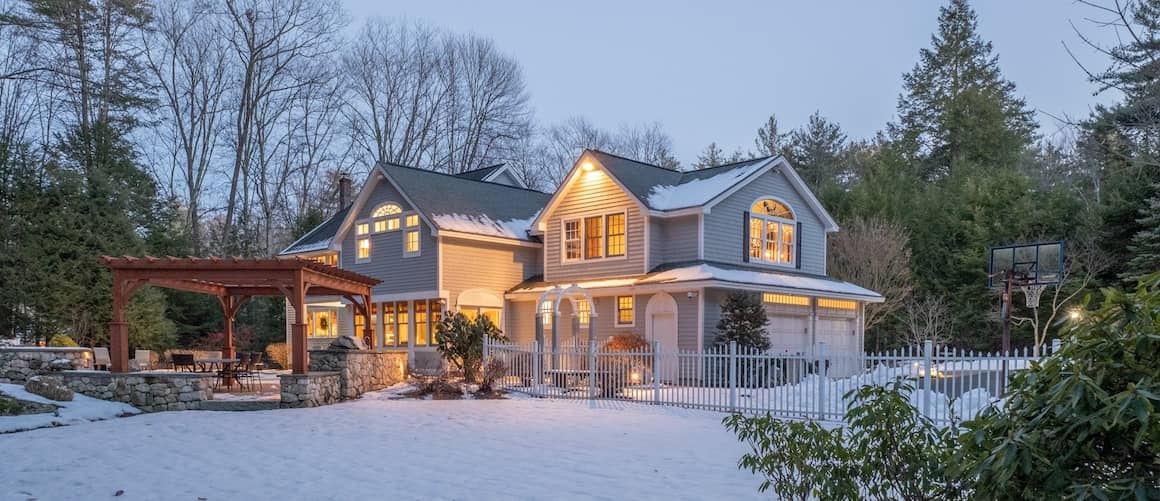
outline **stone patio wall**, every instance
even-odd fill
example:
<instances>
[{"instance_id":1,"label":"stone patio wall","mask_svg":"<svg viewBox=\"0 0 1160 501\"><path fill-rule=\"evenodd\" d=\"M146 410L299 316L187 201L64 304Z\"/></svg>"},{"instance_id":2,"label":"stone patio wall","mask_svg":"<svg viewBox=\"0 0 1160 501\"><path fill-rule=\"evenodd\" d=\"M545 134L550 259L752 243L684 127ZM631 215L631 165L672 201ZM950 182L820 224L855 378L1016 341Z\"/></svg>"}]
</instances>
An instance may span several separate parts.
<instances>
[{"instance_id":1,"label":"stone patio wall","mask_svg":"<svg viewBox=\"0 0 1160 501\"><path fill-rule=\"evenodd\" d=\"M286 374L280 375L281 397L279 408L287 408L314 407L333 404L343 400L340 389L340 382L341 376L339 372L311 372L307 374Z\"/></svg>"},{"instance_id":2,"label":"stone patio wall","mask_svg":"<svg viewBox=\"0 0 1160 501\"><path fill-rule=\"evenodd\" d=\"M14 347L0 347L0 383L23 384L31 377L56 373L66 370L83 369L91 368L92 352L91 348L75 347L54 347L16 346Z\"/></svg>"},{"instance_id":3,"label":"stone patio wall","mask_svg":"<svg viewBox=\"0 0 1160 501\"><path fill-rule=\"evenodd\" d=\"M212 400L214 375L202 373L152 373L148 372L126 373L113 373L102 371L64 371L46 377L56 378L76 393L96 398L127 403L145 412L192 410L200 409L203 401Z\"/></svg>"},{"instance_id":4,"label":"stone patio wall","mask_svg":"<svg viewBox=\"0 0 1160 501\"><path fill-rule=\"evenodd\" d=\"M309 371L336 372L340 374L340 394L344 400L356 398L364 393L388 387L403 381L406 373L407 357L406 352L378 350L310 350L309 355Z\"/></svg>"}]
</instances>

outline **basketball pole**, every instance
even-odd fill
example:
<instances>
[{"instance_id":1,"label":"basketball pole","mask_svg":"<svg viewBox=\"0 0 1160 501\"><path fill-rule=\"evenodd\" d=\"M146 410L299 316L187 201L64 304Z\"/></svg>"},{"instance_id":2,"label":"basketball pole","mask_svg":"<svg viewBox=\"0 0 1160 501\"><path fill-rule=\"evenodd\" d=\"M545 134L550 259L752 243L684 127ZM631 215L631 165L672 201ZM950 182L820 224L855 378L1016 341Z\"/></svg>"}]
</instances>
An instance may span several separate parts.
<instances>
[{"instance_id":1,"label":"basketball pole","mask_svg":"<svg viewBox=\"0 0 1160 501\"><path fill-rule=\"evenodd\" d=\"M1002 394L1007 383L1007 358L1010 353L1010 335L1011 319L1012 297L1012 283L1014 279L1014 272L1012 268L1005 271L1004 284L1004 292L1002 298L1001 312L1002 354L1003 359L1001 369L1000 382L1001 380L1000 394Z\"/></svg>"}]
</instances>

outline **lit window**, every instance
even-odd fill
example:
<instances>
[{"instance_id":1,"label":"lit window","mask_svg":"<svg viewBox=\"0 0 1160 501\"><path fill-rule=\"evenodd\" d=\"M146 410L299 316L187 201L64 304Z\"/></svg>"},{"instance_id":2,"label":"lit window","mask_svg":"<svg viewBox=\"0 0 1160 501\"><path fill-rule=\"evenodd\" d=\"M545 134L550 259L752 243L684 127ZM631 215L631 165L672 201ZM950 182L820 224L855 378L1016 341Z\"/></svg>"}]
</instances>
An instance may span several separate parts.
<instances>
[{"instance_id":1,"label":"lit window","mask_svg":"<svg viewBox=\"0 0 1160 501\"><path fill-rule=\"evenodd\" d=\"M406 232L404 244L404 253L408 256L418 255L420 252L419 230L411 230Z\"/></svg>"},{"instance_id":2,"label":"lit window","mask_svg":"<svg viewBox=\"0 0 1160 501\"><path fill-rule=\"evenodd\" d=\"M415 324L415 346L428 346L428 322L427 303L424 299L420 301L415 301L415 310L414 314Z\"/></svg>"},{"instance_id":3,"label":"lit window","mask_svg":"<svg viewBox=\"0 0 1160 501\"><path fill-rule=\"evenodd\" d=\"M377 218L384 217L401 213L402 209L398 204L388 203L378 206L372 213L372 217Z\"/></svg>"},{"instance_id":4,"label":"lit window","mask_svg":"<svg viewBox=\"0 0 1160 501\"><path fill-rule=\"evenodd\" d=\"M616 324L619 326L632 325L634 322L634 300L633 296L616 296L617 309Z\"/></svg>"},{"instance_id":5,"label":"lit window","mask_svg":"<svg viewBox=\"0 0 1160 501\"><path fill-rule=\"evenodd\" d=\"M361 238L357 240L357 259L361 261L365 261L370 259L371 251L371 244L369 238Z\"/></svg>"},{"instance_id":6,"label":"lit window","mask_svg":"<svg viewBox=\"0 0 1160 501\"><path fill-rule=\"evenodd\" d=\"M434 346L438 344L438 339L436 327L442 318L441 313L441 303L437 300L430 300L430 318L429 316L431 344Z\"/></svg>"},{"instance_id":7,"label":"lit window","mask_svg":"<svg viewBox=\"0 0 1160 501\"><path fill-rule=\"evenodd\" d=\"M311 311L308 314L307 331L307 337L337 337L338 333L337 328L337 311L333 310L324 310L320 311Z\"/></svg>"},{"instance_id":8,"label":"lit window","mask_svg":"<svg viewBox=\"0 0 1160 501\"><path fill-rule=\"evenodd\" d=\"M610 257L621 256L625 255L625 236L626 232L625 223L625 215L623 214L612 214L607 216L607 248L606 255Z\"/></svg>"},{"instance_id":9,"label":"lit window","mask_svg":"<svg viewBox=\"0 0 1160 501\"><path fill-rule=\"evenodd\" d=\"M419 223L419 219L418 215L413 214L406 216L405 221L408 228L417 226Z\"/></svg>"},{"instance_id":10,"label":"lit window","mask_svg":"<svg viewBox=\"0 0 1160 501\"><path fill-rule=\"evenodd\" d=\"M554 302L549 300L541 303L540 309L542 321L545 331L550 330L553 320L553 314Z\"/></svg>"},{"instance_id":11,"label":"lit window","mask_svg":"<svg viewBox=\"0 0 1160 501\"><path fill-rule=\"evenodd\" d=\"M591 305L588 300L580 300L576 302L577 312L579 322L582 327L586 327L589 325L591 316Z\"/></svg>"},{"instance_id":12,"label":"lit window","mask_svg":"<svg viewBox=\"0 0 1160 501\"><path fill-rule=\"evenodd\" d=\"M373 231L376 233L380 233L386 231L386 220L375 220L373 223Z\"/></svg>"},{"instance_id":13,"label":"lit window","mask_svg":"<svg viewBox=\"0 0 1160 501\"><path fill-rule=\"evenodd\" d=\"M579 220L564 221L564 250L565 254L564 259L568 261L577 260L581 259L581 228Z\"/></svg>"},{"instance_id":14,"label":"lit window","mask_svg":"<svg viewBox=\"0 0 1160 501\"><path fill-rule=\"evenodd\" d=\"M763 302L771 304L776 304L802 306L809 306L810 302L810 298L805 296L798 296L785 294L767 293L763 293Z\"/></svg>"},{"instance_id":15,"label":"lit window","mask_svg":"<svg viewBox=\"0 0 1160 501\"><path fill-rule=\"evenodd\" d=\"M585 259L589 259L602 257L603 253L603 216L596 216L594 217L588 217L584 219Z\"/></svg>"},{"instance_id":16,"label":"lit window","mask_svg":"<svg viewBox=\"0 0 1160 501\"><path fill-rule=\"evenodd\" d=\"M749 225L749 259L778 264L792 264L796 263L795 249L796 239L796 225L792 211L784 204L772 199L765 199L757 202L751 207Z\"/></svg>"},{"instance_id":17,"label":"lit window","mask_svg":"<svg viewBox=\"0 0 1160 501\"><path fill-rule=\"evenodd\" d=\"M366 235L369 231L369 225L366 223L357 223L356 226L356 234L361 236L362 235Z\"/></svg>"},{"instance_id":18,"label":"lit window","mask_svg":"<svg viewBox=\"0 0 1160 501\"><path fill-rule=\"evenodd\" d=\"M409 343L409 338L410 328L407 302L398 302L396 308L396 313L398 340L398 346L407 346Z\"/></svg>"},{"instance_id":19,"label":"lit window","mask_svg":"<svg viewBox=\"0 0 1160 501\"><path fill-rule=\"evenodd\" d=\"M856 301L818 298L818 305L820 308L824 308L848 310L855 310L857 305Z\"/></svg>"},{"instance_id":20,"label":"lit window","mask_svg":"<svg viewBox=\"0 0 1160 501\"><path fill-rule=\"evenodd\" d=\"M337 266L337 259L338 255L334 253L329 253L331 254L326 254L312 257L311 260L319 263L328 265L333 266Z\"/></svg>"},{"instance_id":21,"label":"lit window","mask_svg":"<svg viewBox=\"0 0 1160 501\"><path fill-rule=\"evenodd\" d=\"M388 346L395 346L397 342L396 335L396 320L394 303L383 303L384 333L383 332L384 344Z\"/></svg>"}]
</instances>

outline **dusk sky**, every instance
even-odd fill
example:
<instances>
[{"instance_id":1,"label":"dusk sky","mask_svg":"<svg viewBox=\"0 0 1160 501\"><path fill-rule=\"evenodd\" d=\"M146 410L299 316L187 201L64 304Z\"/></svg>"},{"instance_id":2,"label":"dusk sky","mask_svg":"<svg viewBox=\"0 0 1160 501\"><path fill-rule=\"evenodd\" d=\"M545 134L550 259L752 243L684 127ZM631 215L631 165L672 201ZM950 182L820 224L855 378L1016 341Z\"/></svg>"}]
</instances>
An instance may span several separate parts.
<instances>
[{"instance_id":1,"label":"dusk sky","mask_svg":"<svg viewBox=\"0 0 1160 501\"><path fill-rule=\"evenodd\" d=\"M870 136L893 117L902 74L915 66L920 48L928 47L941 1L744 2L627 2L623 1L547 2L489 2L457 1L384 2L371 0L346 0L354 30L368 17L415 19L456 32L471 32L488 37L522 64L538 122L553 123L578 114L609 130L620 124L659 121L673 138L676 155L687 166L711 140L727 151L752 148L756 130L770 113L776 113L784 131L801 124L815 110L840 123L852 139ZM1095 103L1114 101L1114 94L1092 95L1096 89L1063 48L1066 42L1089 67L1103 68L1104 60L1081 44L1069 21L1094 37L1109 40L1113 34L1097 29L1084 19L1099 14L1092 9L1066 0L1004 1L973 1L982 36L992 41L1003 71L1037 113L1043 137L1058 135L1061 124L1050 116L1084 117Z\"/></svg>"}]
</instances>

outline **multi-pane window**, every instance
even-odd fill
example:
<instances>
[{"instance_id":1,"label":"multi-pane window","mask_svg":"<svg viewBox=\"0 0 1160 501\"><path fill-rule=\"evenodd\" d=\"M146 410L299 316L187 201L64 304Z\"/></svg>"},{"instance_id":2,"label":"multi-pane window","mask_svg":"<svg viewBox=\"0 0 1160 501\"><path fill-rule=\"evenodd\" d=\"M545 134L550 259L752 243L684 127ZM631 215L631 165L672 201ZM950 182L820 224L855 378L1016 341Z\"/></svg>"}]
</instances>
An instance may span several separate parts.
<instances>
[{"instance_id":1,"label":"multi-pane window","mask_svg":"<svg viewBox=\"0 0 1160 501\"><path fill-rule=\"evenodd\" d=\"M372 217L377 218L385 217L398 214L402 212L402 209L399 205L391 203L387 203L379 206L372 212Z\"/></svg>"},{"instance_id":2,"label":"multi-pane window","mask_svg":"<svg viewBox=\"0 0 1160 501\"><path fill-rule=\"evenodd\" d=\"M371 254L371 243L369 238L361 238L356 241L357 248L356 261L369 261Z\"/></svg>"},{"instance_id":3,"label":"multi-pane window","mask_svg":"<svg viewBox=\"0 0 1160 501\"><path fill-rule=\"evenodd\" d=\"M616 323L618 326L631 325L634 323L634 300L633 296L616 296Z\"/></svg>"},{"instance_id":4,"label":"multi-pane window","mask_svg":"<svg viewBox=\"0 0 1160 501\"><path fill-rule=\"evenodd\" d=\"M419 222L419 219L418 215L412 214L405 217L407 218L405 220L407 228L418 226Z\"/></svg>"},{"instance_id":5,"label":"multi-pane window","mask_svg":"<svg viewBox=\"0 0 1160 501\"><path fill-rule=\"evenodd\" d=\"M366 235L369 231L369 227L368 223L356 223L356 235Z\"/></svg>"},{"instance_id":6,"label":"multi-pane window","mask_svg":"<svg viewBox=\"0 0 1160 501\"><path fill-rule=\"evenodd\" d=\"M436 327L442 319L441 312L441 303L437 300L431 300L430 305L430 331L431 343L433 346L438 344L437 333Z\"/></svg>"},{"instance_id":7,"label":"multi-pane window","mask_svg":"<svg viewBox=\"0 0 1160 501\"><path fill-rule=\"evenodd\" d=\"M396 325L395 308L394 303L387 302L389 303L383 303L384 327L383 339L386 346L394 346L397 344L396 331L397 333Z\"/></svg>"},{"instance_id":8,"label":"multi-pane window","mask_svg":"<svg viewBox=\"0 0 1160 501\"><path fill-rule=\"evenodd\" d=\"M398 302L396 305L396 318L397 324L398 346L407 346L409 342L410 324L409 325L410 319L408 312L408 302Z\"/></svg>"},{"instance_id":9,"label":"multi-pane window","mask_svg":"<svg viewBox=\"0 0 1160 501\"><path fill-rule=\"evenodd\" d=\"M374 233L381 233L386 231L397 230L399 227L399 219L398 215L402 212L402 208L398 205L393 203L388 203L378 206L372 213L372 227Z\"/></svg>"},{"instance_id":10,"label":"multi-pane window","mask_svg":"<svg viewBox=\"0 0 1160 501\"><path fill-rule=\"evenodd\" d=\"M420 301L415 301L414 307L415 333L415 346L428 346L428 333L429 335L427 303L424 299Z\"/></svg>"},{"instance_id":11,"label":"multi-pane window","mask_svg":"<svg viewBox=\"0 0 1160 501\"><path fill-rule=\"evenodd\" d=\"M625 215L624 213L606 215L607 224L606 225L607 230L606 253L607 257L615 257L625 255L625 242L626 232Z\"/></svg>"},{"instance_id":12,"label":"multi-pane window","mask_svg":"<svg viewBox=\"0 0 1160 501\"><path fill-rule=\"evenodd\" d=\"M784 204L772 199L765 199L757 202L751 207L749 225L749 256L751 260L755 260L778 264L794 264L796 259L795 253L796 237L796 225L792 211Z\"/></svg>"},{"instance_id":13,"label":"multi-pane window","mask_svg":"<svg viewBox=\"0 0 1160 501\"><path fill-rule=\"evenodd\" d=\"M578 319L581 327L586 327L589 325L591 316L591 303L587 300L580 300L576 303Z\"/></svg>"},{"instance_id":14,"label":"multi-pane window","mask_svg":"<svg viewBox=\"0 0 1160 501\"><path fill-rule=\"evenodd\" d=\"M316 256L310 258L311 260L319 263L328 265L333 266L338 266L338 253L329 253L325 254Z\"/></svg>"},{"instance_id":15,"label":"multi-pane window","mask_svg":"<svg viewBox=\"0 0 1160 501\"><path fill-rule=\"evenodd\" d=\"M581 248L581 228L579 220L564 221L564 246L565 260L578 260L582 257Z\"/></svg>"},{"instance_id":16,"label":"multi-pane window","mask_svg":"<svg viewBox=\"0 0 1160 501\"><path fill-rule=\"evenodd\" d=\"M627 246L627 217L625 212L603 215L590 216L580 219L566 220L562 222L563 258L564 262L626 256Z\"/></svg>"},{"instance_id":17,"label":"multi-pane window","mask_svg":"<svg viewBox=\"0 0 1160 501\"><path fill-rule=\"evenodd\" d=\"M405 232L404 247L404 255L409 256L418 255L420 252L420 247L419 230L409 230Z\"/></svg>"},{"instance_id":18,"label":"multi-pane window","mask_svg":"<svg viewBox=\"0 0 1160 501\"><path fill-rule=\"evenodd\" d=\"M550 330L553 320L553 314L554 302L549 300L541 302L540 308L542 323L545 331Z\"/></svg>"},{"instance_id":19,"label":"multi-pane window","mask_svg":"<svg viewBox=\"0 0 1160 501\"><path fill-rule=\"evenodd\" d=\"M338 333L337 318L337 310L322 310L320 311L309 311L307 322L307 337L337 337Z\"/></svg>"},{"instance_id":20,"label":"multi-pane window","mask_svg":"<svg viewBox=\"0 0 1160 501\"><path fill-rule=\"evenodd\" d=\"M595 216L593 217L588 217L584 219L584 232L585 250L584 255L585 259L589 259L598 258L603 256L603 216Z\"/></svg>"}]
</instances>

